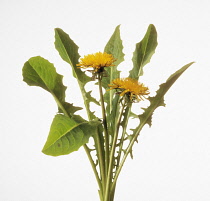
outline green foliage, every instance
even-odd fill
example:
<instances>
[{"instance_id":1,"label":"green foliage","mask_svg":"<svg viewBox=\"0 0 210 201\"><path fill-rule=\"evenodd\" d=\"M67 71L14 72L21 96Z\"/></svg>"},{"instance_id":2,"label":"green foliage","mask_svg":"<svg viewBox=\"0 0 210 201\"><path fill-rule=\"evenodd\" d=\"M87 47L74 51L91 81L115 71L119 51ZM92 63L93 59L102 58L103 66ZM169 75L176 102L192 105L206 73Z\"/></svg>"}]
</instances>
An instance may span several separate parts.
<instances>
[{"instance_id":1,"label":"green foliage","mask_svg":"<svg viewBox=\"0 0 210 201\"><path fill-rule=\"evenodd\" d=\"M103 78L102 83L103 87L106 89L108 88L108 84L110 84L112 80L119 77L120 75L120 71L117 70L118 65L123 61L124 61L124 57L122 41L120 35L120 25L118 25L115 30L109 41L107 43L104 49L104 53L105 52L109 54L112 54L113 56L116 60L114 63L114 66L110 67L111 68L106 68L107 76ZM106 93L107 95L111 93L111 91L110 91ZM112 99L112 96L109 96L110 99Z\"/></svg>"},{"instance_id":2,"label":"green foliage","mask_svg":"<svg viewBox=\"0 0 210 201\"><path fill-rule=\"evenodd\" d=\"M80 56L78 52L78 47L74 42L69 36L69 35L65 33L62 29L58 28L56 28L55 31L55 47L59 53L62 59L71 65L74 69L74 71L78 71L79 73L79 69L76 68L76 64L78 63L78 58L79 60ZM82 78L81 76L80 80Z\"/></svg>"},{"instance_id":3,"label":"green foliage","mask_svg":"<svg viewBox=\"0 0 210 201\"><path fill-rule=\"evenodd\" d=\"M110 84L113 79L121 77L120 76L120 71L117 70L118 65L123 61L124 61L124 57L122 40L120 36L120 25L118 25L115 30L109 41L107 43L104 49L104 52L111 54L117 59L114 64L115 66L110 67L112 68L106 68L107 76L102 79L102 86L107 90L108 88L108 84ZM116 110L118 102L119 97L118 96L113 99L114 93L114 91L112 90L111 90L106 91L104 95L104 100L107 104L106 110L108 122L111 124L114 124L113 119L115 118L117 110ZM112 126L110 125L109 125L110 127ZM112 118L112 122L111 120Z\"/></svg>"},{"instance_id":4,"label":"green foliage","mask_svg":"<svg viewBox=\"0 0 210 201\"><path fill-rule=\"evenodd\" d=\"M157 34L156 29L154 25L150 24L145 35L142 40L138 43L137 42L135 50L133 53L133 57L132 59L133 63L133 67L130 71L129 77L130 77L137 80L139 79L139 77L143 75L143 67L148 63L149 63L151 58L154 53L158 43L157 42ZM123 128L127 127L127 123L130 117L138 117L136 114L132 113L130 109L127 109L123 114L124 118L124 122L123 120L122 125ZM125 139L132 139L132 136L130 136ZM130 130L134 130L136 129L132 129ZM131 107L130 104L129 107Z\"/></svg>"},{"instance_id":5,"label":"green foliage","mask_svg":"<svg viewBox=\"0 0 210 201\"><path fill-rule=\"evenodd\" d=\"M57 114L54 118L52 123L48 137L43 149L42 152L46 154L47 155L57 156L61 155L65 155L77 150L83 145L88 142L88 140L93 131L91 130L96 127L92 127L87 123L89 122L78 123L76 122L72 119L65 116L61 114Z\"/></svg>"},{"instance_id":6,"label":"green foliage","mask_svg":"<svg viewBox=\"0 0 210 201\"><path fill-rule=\"evenodd\" d=\"M154 97L149 97L150 105L148 108L143 108L144 112L143 114L139 115L140 120L141 122L139 126L138 131L146 124L148 124L150 127L152 124L152 115L155 110L156 109L160 106L165 106L164 97L167 92L169 89L182 74L182 73L190 67L194 62L190 62L192 63L187 64L181 68L169 77L165 83L161 84Z\"/></svg>"},{"instance_id":7,"label":"green foliage","mask_svg":"<svg viewBox=\"0 0 210 201\"><path fill-rule=\"evenodd\" d=\"M107 84L109 84L111 80L112 80L119 77L120 73L121 72L117 70L118 65L123 61L124 61L124 54L122 50L123 50L123 46L122 41L120 34L120 25L118 25L115 30L113 34L107 43L104 49L104 53L105 52L109 54L112 54L115 59L116 57L116 60L114 64L116 66L110 67L112 68L107 68L106 72L107 71L109 76L105 77L105 79L103 79L103 82L107 81ZM108 85L104 86L106 88L107 86Z\"/></svg>"},{"instance_id":8,"label":"green foliage","mask_svg":"<svg viewBox=\"0 0 210 201\"><path fill-rule=\"evenodd\" d=\"M31 86L39 86L48 91L53 93L59 100L63 100L64 98L64 92L66 88L62 84L62 76L58 74L57 73L53 64L49 62L45 59L39 56L35 57L33 57L28 60L24 65L23 69L23 73L24 81L30 85ZM59 88L61 88L60 92L57 92L59 91L54 89ZM55 86L59 84L59 86Z\"/></svg>"},{"instance_id":9,"label":"green foliage","mask_svg":"<svg viewBox=\"0 0 210 201\"><path fill-rule=\"evenodd\" d=\"M84 71L77 67L80 56L78 52L78 47L70 37L60 28L55 28L55 47L63 60L70 64L73 75L76 79L79 85L88 117L89 121L80 116L75 114L81 108L65 101L66 86L63 85L63 76L57 73L54 65L45 59L39 56L30 58L23 66L23 79L28 85L40 87L52 94L58 106L58 114L56 114L52 122L47 140L42 151L45 155L57 156L69 154L77 150L82 146L84 147L94 172L100 189L99 192L101 201L114 200L114 194L117 180L123 165L129 153L133 158L132 148L145 124L152 125L152 116L155 110L161 106L165 106L164 97L169 89L182 74L187 69L194 63L192 62L182 67L168 78L165 83L161 84L154 97L148 97L150 104L147 108L143 108L143 113L139 115L132 111L132 103L129 97L129 91L120 97L116 90L109 90L109 86L113 79L120 78L120 72L117 68L120 63L124 60L123 46L120 34L120 26L119 24L104 48L105 53L112 54L115 59L114 66L106 67L102 66L94 72L98 81L99 92L101 101L99 102L96 98L91 95L91 91L86 91L85 87L88 82L92 81L91 77L87 76ZM155 26L150 24L142 40L137 44L132 58L133 66L129 72L129 77L138 80L143 74L143 69L146 64L150 62L152 56L155 52L157 45L157 34ZM102 116L96 117L94 111L90 110L90 103L101 106ZM128 128L130 118L135 118L140 121L136 128ZM91 149L87 144L90 137L93 137L93 144ZM128 130L132 130L132 134L129 134ZM75 96L75 94L70 95Z\"/></svg>"},{"instance_id":10,"label":"green foliage","mask_svg":"<svg viewBox=\"0 0 210 201\"><path fill-rule=\"evenodd\" d=\"M28 60L24 65L22 71L24 80L28 85L33 86L37 86L41 87L51 93L55 100L58 106L60 112L64 112L66 116L71 116L78 110L82 108L76 107L75 107L71 104L65 102L65 94L66 86L64 86L62 82L63 76L57 73L55 68L54 65L47 60L39 56L35 57L33 57Z\"/></svg>"},{"instance_id":11,"label":"green foliage","mask_svg":"<svg viewBox=\"0 0 210 201\"><path fill-rule=\"evenodd\" d=\"M136 48L133 54L133 68L130 72L129 78L130 77L138 80L139 78L139 76L143 75L143 67L148 63L149 63L151 58L154 53L158 43L157 42L157 34L156 29L154 25L150 24L144 37L140 42L136 44Z\"/></svg>"},{"instance_id":12,"label":"green foliage","mask_svg":"<svg viewBox=\"0 0 210 201\"><path fill-rule=\"evenodd\" d=\"M78 47L74 42L69 36L69 35L65 33L62 29L58 28L56 28L55 31L55 47L59 53L62 59L71 65L73 74L76 79L77 79L83 98L84 102L87 112L88 116L90 120L95 119L96 117L93 112L90 111L90 102L93 102L99 104L92 96L91 98L91 91L87 92L86 93L85 86L90 80L91 82L91 78L84 73L81 69L76 66L79 62L78 60L80 56L78 52Z\"/></svg>"}]
</instances>

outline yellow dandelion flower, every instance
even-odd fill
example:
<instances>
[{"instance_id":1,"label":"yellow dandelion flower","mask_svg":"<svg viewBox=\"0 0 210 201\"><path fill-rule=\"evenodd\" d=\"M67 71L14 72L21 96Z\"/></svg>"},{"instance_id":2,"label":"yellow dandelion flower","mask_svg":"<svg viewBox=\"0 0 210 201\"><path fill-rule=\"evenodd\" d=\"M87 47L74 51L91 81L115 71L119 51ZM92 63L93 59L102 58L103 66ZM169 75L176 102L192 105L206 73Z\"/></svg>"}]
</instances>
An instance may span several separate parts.
<instances>
[{"instance_id":1,"label":"yellow dandelion flower","mask_svg":"<svg viewBox=\"0 0 210 201\"><path fill-rule=\"evenodd\" d=\"M92 71L96 73L103 72L104 68L105 67L114 66L113 64L116 60L112 55L105 52L104 53L98 52L94 54L89 54L85 56L83 57L85 58L80 58L80 63L76 65L80 67L78 68L87 68L91 67L95 70Z\"/></svg>"},{"instance_id":2,"label":"yellow dandelion flower","mask_svg":"<svg viewBox=\"0 0 210 201\"><path fill-rule=\"evenodd\" d=\"M143 83L139 83L138 80L133 79L128 77L129 78L117 78L113 80L111 84L107 85L110 87L110 90L114 89L119 90L119 92L120 96L124 96L126 94L132 102L139 102L140 100L144 100L144 97L146 100L146 96L149 94L149 90L147 86L146 88Z\"/></svg>"}]
</instances>

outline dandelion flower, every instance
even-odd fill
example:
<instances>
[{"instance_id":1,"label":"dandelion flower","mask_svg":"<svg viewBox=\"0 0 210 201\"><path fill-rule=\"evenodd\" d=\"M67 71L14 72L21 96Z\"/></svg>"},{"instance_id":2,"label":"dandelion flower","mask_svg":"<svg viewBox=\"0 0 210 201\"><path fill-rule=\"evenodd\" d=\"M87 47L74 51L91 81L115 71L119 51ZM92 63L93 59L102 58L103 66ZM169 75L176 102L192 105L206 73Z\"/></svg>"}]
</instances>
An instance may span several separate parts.
<instances>
[{"instance_id":1,"label":"dandelion flower","mask_svg":"<svg viewBox=\"0 0 210 201\"><path fill-rule=\"evenodd\" d=\"M98 73L103 72L104 68L105 67L114 66L113 64L116 60L112 55L105 52L104 53L98 52L94 54L89 54L85 56L83 57L85 58L80 58L80 63L76 65L80 67L78 68L88 68L92 67L93 69L93 71L91 72Z\"/></svg>"},{"instance_id":2,"label":"dandelion flower","mask_svg":"<svg viewBox=\"0 0 210 201\"><path fill-rule=\"evenodd\" d=\"M110 90L114 89L118 90L118 92L120 95L121 96L127 95L132 102L138 102L142 100L146 99L146 97L149 93L149 91L148 87L145 87L143 83L139 83L138 80L133 79L128 77L129 78L117 78L113 80L111 84L107 85L110 87Z\"/></svg>"}]
</instances>

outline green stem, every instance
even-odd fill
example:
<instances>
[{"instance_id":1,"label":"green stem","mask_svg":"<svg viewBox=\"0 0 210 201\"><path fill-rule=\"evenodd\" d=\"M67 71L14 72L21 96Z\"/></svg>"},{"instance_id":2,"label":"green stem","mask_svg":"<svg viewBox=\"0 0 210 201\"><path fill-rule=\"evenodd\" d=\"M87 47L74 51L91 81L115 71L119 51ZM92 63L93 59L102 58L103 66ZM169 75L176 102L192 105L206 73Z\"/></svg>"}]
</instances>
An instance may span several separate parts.
<instances>
[{"instance_id":1,"label":"green stem","mask_svg":"<svg viewBox=\"0 0 210 201\"><path fill-rule=\"evenodd\" d=\"M102 114L104 130L104 134L105 146L105 172L107 173L108 168L109 164L109 139L107 123L105 108L104 101L103 93L102 88L102 74L100 73L99 72L98 77L99 90L101 103Z\"/></svg>"},{"instance_id":2,"label":"green stem","mask_svg":"<svg viewBox=\"0 0 210 201\"><path fill-rule=\"evenodd\" d=\"M115 156L114 156L117 143L118 135L121 121L123 113L125 106L125 102L123 99L123 105L120 112L116 126L116 127L113 140L112 143L110 155L109 165L107 178L105 194L105 200L103 201L110 201L110 188L112 181L113 166L114 164Z\"/></svg>"},{"instance_id":3,"label":"green stem","mask_svg":"<svg viewBox=\"0 0 210 201\"><path fill-rule=\"evenodd\" d=\"M114 201L115 190L116 188L116 183L114 187L112 190L111 192L110 190L110 201Z\"/></svg>"},{"instance_id":4,"label":"green stem","mask_svg":"<svg viewBox=\"0 0 210 201\"><path fill-rule=\"evenodd\" d=\"M105 165L104 149L102 148L105 148L100 145L103 145L103 142L100 135L99 130L94 138L96 147L96 149L99 162L100 171L102 184L102 196L103 198L106 181L105 166Z\"/></svg>"},{"instance_id":5,"label":"green stem","mask_svg":"<svg viewBox=\"0 0 210 201\"><path fill-rule=\"evenodd\" d=\"M103 192L102 190L102 186L101 181L98 174L96 167L91 155L90 156L90 152L88 147L85 143L83 146L85 150L87 155L92 167L94 173L99 187L100 191Z\"/></svg>"},{"instance_id":6,"label":"green stem","mask_svg":"<svg viewBox=\"0 0 210 201\"><path fill-rule=\"evenodd\" d=\"M127 127L128 122L131 109L132 103L128 103L126 110L125 109L124 122L125 122L123 126L122 136L121 137L120 141L119 145L120 143L119 152L117 158L117 167L118 167L120 162L122 151L123 146L124 142L125 135Z\"/></svg>"},{"instance_id":7,"label":"green stem","mask_svg":"<svg viewBox=\"0 0 210 201\"><path fill-rule=\"evenodd\" d=\"M101 181L98 174L95 164L90 153L88 146L85 143L83 146L85 150L87 155L90 162L96 178L100 191L103 192L102 190L102 186ZM54 97L58 105L63 112L67 117L71 118L70 114L68 113L62 104L57 98L55 95Z\"/></svg>"},{"instance_id":8,"label":"green stem","mask_svg":"<svg viewBox=\"0 0 210 201\"><path fill-rule=\"evenodd\" d=\"M52 93L55 100L59 108L63 111L64 115L65 115L70 118L71 118L70 114L68 113L58 98Z\"/></svg>"},{"instance_id":9,"label":"green stem","mask_svg":"<svg viewBox=\"0 0 210 201\"><path fill-rule=\"evenodd\" d=\"M123 166L125 161L131 150L134 143L139 135L139 134L141 130L145 124L146 123L141 123L138 127L138 128L127 148L124 156L122 159L122 160L117 170L112 184L111 191L114 190L116 183L117 180Z\"/></svg>"}]
</instances>

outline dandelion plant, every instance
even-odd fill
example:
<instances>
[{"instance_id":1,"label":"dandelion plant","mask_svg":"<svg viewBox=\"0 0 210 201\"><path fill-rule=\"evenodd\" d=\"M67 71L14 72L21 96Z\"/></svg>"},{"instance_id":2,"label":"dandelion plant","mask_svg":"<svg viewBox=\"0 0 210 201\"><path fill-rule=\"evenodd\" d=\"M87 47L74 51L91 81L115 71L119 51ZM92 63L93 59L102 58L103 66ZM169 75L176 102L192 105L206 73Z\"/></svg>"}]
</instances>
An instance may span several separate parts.
<instances>
[{"instance_id":1,"label":"dandelion plant","mask_svg":"<svg viewBox=\"0 0 210 201\"><path fill-rule=\"evenodd\" d=\"M54 65L47 60L39 56L30 58L23 66L23 79L29 86L38 86L51 93L57 104L58 108L51 125L48 137L42 151L45 155L55 156L66 155L78 150L83 146L92 167L97 182L100 201L114 201L115 192L117 181L123 166L128 156L133 157L132 149L143 127L147 124L151 127L151 121L153 113L159 106L165 106L164 97L168 90L185 70L192 65L193 62L187 64L178 70L167 79L166 82L160 85L154 96L150 96L150 89L140 79L143 74L143 68L150 60L157 46L157 34L155 26L150 24L143 39L137 44L133 54L133 66L131 66L128 77L122 77L117 67L124 59L123 47L120 35L120 26L117 26L113 34L103 50L105 51L86 55L81 57L78 52L78 47L72 39L60 28L55 28L55 47L63 60L67 62L72 69L72 75L78 83L84 103L84 109L81 105L77 106L65 101L66 86L63 85L63 76L57 73ZM93 97L91 92L84 87L90 82L94 83L98 89L99 98ZM100 107L100 115L96 116L94 111L90 108L90 104L94 104ZM141 108L143 112L139 114L131 109L134 104ZM139 123L130 127L128 123L132 118L137 119ZM80 110L84 110L87 114L86 118L76 113ZM148 101L148 107L142 109L141 102ZM93 138L93 143L89 143L89 138ZM71 96L75 96L73 91Z\"/></svg>"}]
</instances>

